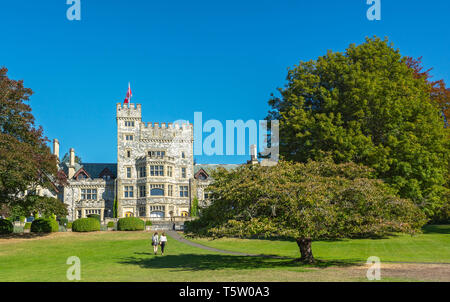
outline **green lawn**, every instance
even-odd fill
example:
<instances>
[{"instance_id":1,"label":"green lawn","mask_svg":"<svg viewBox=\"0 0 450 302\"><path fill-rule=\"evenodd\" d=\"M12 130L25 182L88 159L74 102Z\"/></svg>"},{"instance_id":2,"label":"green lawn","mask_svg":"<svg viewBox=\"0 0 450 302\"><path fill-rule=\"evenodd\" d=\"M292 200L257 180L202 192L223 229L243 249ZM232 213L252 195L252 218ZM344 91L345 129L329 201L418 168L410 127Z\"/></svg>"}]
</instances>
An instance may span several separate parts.
<instances>
[{"instance_id":1,"label":"green lawn","mask_svg":"<svg viewBox=\"0 0 450 302\"><path fill-rule=\"evenodd\" d=\"M326 260L346 260L342 263L329 263L320 267L301 266L289 259L276 259L227 255L212 252L180 243L170 238L165 256L154 256L151 251L150 240L151 232L108 232L82 233L57 233L41 237L25 238L0 238L0 281L66 281L66 270L70 267L66 263L68 256L78 256L81 261L81 281L226 281L367 281L365 268L359 264L350 266L345 263L355 260L365 260L367 255L379 256L383 260L418 261L450 262L450 243L448 233L450 227L428 228L428 233L415 237L402 236L387 240L356 240L337 242L318 242L313 245L316 256ZM248 240L224 239L212 241L202 240L195 241L224 249L242 251L259 254L273 254L298 257L296 243L285 241ZM383 274L384 281L414 281L423 279L416 274L394 274Z\"/></svg>"},{"instance_id":2,"label":"green lawn","mask_svg":"<svg viewBox=\"0 0 450 302\"><path fill-rule=\"evenodd\" d=\"M422 262L450 263L450 225L434 225L425 227L422 234L413 236L407 235L399 235L384 239L365 239L333 241L323 241L313 242L313 253L315 257L324 260L335 260L366 261L369 256L377 256L383 261ZM224 250L228 250L242 252L250 254L259 254L274 255L290 257L299 257L299 250L296 243L292 241L245 239L237 239L229 238L212 240L210 239L197 238L189 240L208 246Z\"/></svg>"},{"instance_id":3,"label":"green lawn","mask_svg":"<svg viewBox=\"0 0 450 302\"><path fill-rule=\"evenodd\" d=\"M287 261L276 260L248 257L236 257L207 251L180 243L169 238L166 254L162 256L154 256L150 244L150 232L97 232L95 233L60 233L32 239L0 239L0 281L66 281L66 270L70 267L66 263L67 257L76 256L81 259L81 281L189 281L277 281L273 276L273 269L279 273L279 281L292 281L297 279L296 274L307 270Z\"/></svg>"}]
</instances>

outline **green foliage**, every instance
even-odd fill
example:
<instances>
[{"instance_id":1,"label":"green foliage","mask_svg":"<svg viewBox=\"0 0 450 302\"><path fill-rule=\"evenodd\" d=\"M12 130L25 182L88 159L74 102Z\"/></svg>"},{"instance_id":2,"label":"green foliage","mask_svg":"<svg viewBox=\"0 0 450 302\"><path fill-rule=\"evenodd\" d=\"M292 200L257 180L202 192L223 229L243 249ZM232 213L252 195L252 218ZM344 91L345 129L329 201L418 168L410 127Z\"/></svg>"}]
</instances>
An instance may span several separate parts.
<instances>
[{"instance_id":1,"label":"green foliage","mask_svg":"<svg viewBox=\"0 0 450 302\"><path fill-rule=\"evenodd\" d=\"M58 222L56 220L44 218L40 218L34 220L31 225L31 232L38 233L45 233L58 232L59 228Z\"/></svg>"},{"instance_id":2,"label":"green foliage","mask_svg":"<svg viewBox=\"0 0 450 302\"><path fill-rule=\"evenodd\" d=\"M124 218L120 218L118 221L117 225L117 229L120 231L135 231L144 230L144 221L136 217L128 217Z\"/></svg>"},{"instance_id":3,"label":"green foliage","mask_svg":"<svg viewBox=\"0 0 450 302\"><path fill-rule=\"evenodd\" d=\"M67 225L67 229L72 229L73 222L72 224L72 222L68 222Z\"/></svg>"},{"instance_id":4,"label":"green foliage","mask_svg":"<svg viewBox=\"0 0 450 302\"><path fill-rule=\"evenodd\" d=\"M444 198L444 202L443 206L439 210L433 218L432 222L430 223L439 224L450 224L450 192L448 192Z\"/></svg>"},{"instance_id":5,"label":"green foliage","mask_svg":"<svg viewBox=\"0 0 450 302\"><path fill-rule=\"evenodd\" d=\"M26 222L24 226L24 229L31 229L31 224L33 223L29 222Z\"/></svg>"},{"instance_id":6,"label":"green foliage","mask_svg":"<svg viewBox=\"0 0 450 302\"><path fill-rule=\"evenodd\" d=\"M100 231L100 223L98 219L94 218L82 218L74 221L72 225L72 231L75 232L85 232Z\"/></svg>"},{"instance_id":7,"label":"green foliage","mask_svg":"<svg viewBox=\"0 0 450 302\"><path fill-rule=\"evenodd\" d=\"M110 228L114 228L114 224L115 225L113 221L109 221L107 224L107 227Z\"/></svg>"},{"instance_id":8,"label":"green foliage","mask_svg":"<svg viewBox=\"0 0 450 302\"><path fill-rule=\"evenodd\" d=\"M190 213L192 217L197 217L198 215L198 200L197 196L193 198L191 209L191 213Z\"/></svg>"},{"instance_id":9,"label":"green foliage","mask_svg":"<svg viewBox=\"0 0 450 302\"><path fill-rule=\"evenodd\" d=\"M89 218L97 219L101 224L101 216L97 214L90 214L86 216Z\"/></svg>"},{"instance_id":10,"label":"green foliage","mask_svg":"<svg viewBox=\"0 0 450 302\"><path fill-rule=\"evenodd\" d=\"M56 218L56 216L64 217L68 215L67 205L60 200L56 198L51 197L41 196L30 194L32 195L27 195L25 199L21 203L21 208L25 211L29 213L40 213L44 217L54 219Z\"/></svg>"},{"instance_id":11,"label":"green foliage","mask_svg":"<svg viewBox=\"0 0 450 302\"><path fill-rule=\"evenodd\" d=\"M443 197L448 191L448 170L450 142L449 128L444 128L444 120L438 106L430 100L429 85L425 78L416 76L415 71L406 64L407 59L385 41L373 38L358 46L350 45L344 53L330 52L316 60L303 62L288 71L286 87L279 90L282 98L274 98L268 103L274 108L268 117L280 120L280 153L283 159L306 163L309 159L319 160L331 155L335 162L357 162L373 168L375 176L390 184L402 198L408 198L421 208L428 217L435 215L444 204Z\"/></svg>"},{"instance_id":12,"label":"green foliage","mask_svg":"<svg viewBox=\"0 0 450 302\"><path fill-rule=\"evenodd\" d=\"M19 219L21 223L25 222L26 218L25 216L20 216Z\"/></svg>"},{"instance_id":13,"label":"green foliage","mask_svg":"<svg viewBox=\"0 0 450 302\"><path fill-rule=\"evenodd\" d=\"M117 198L114 199L113 210L113 218L117 218L118 216L118 207Z\"/></svg>"},{"instance_id":14,"label":"green foliage","mask_svg":"<svg viewBox=\"0 0 450 302\"><path fill-rule=\"evenodd\" d=\"M13 223L7 219L0 219L0 234L9 234L13 233L14 229Z\"/></svg>"},{"instance_id":15,"label":"green foliage","mask_svg":"<svg viewBox=\"0 0 450 302\"><path fill-rule=\"evenodd\" d=\"M0 172L0 203L11 205L20 205L24 199L18 194L38 185L47 188L52 189L51 178L56 179L57 172L56 159L47 145L48 140L43 134L43 128L35 126L35 119L31 111L31 107L27 104L33 92L30 88L25 88L22 81L11 80L7 77L7 68L0 68Z\"/></svg>"},{"instance_id":16,"label":"green foliage","mask_svg":"<svg viewBox=\"0 0 450 302\"><path fill-rule=\"evenodd\" d=\"M146 221L145 222L145 226L152 226L152 221L148 220Z\"/></svg>"},{"instance_id":17,"label":"green foliage","mask_svg":"<svg viewBox=\"0 0 450 302\"><path fill-rule=\"evenodd\" d=\"M68 222L69 222L67 218L63 217L61 217L57 220L59 221L59 225L63 226L67 226Z\"/></svg>"},{"instance_id":18,"label":"green foliage","mask_svg":"<svg viewBox=\"0 0 450 302\"><path fill-rule=\"evenodd\" d=\"M379 180L371 178L372 170L366 167L352 163L336 164L329 158L321 162L295 163L281 161L274 167L253 166L247 165L231 171L220 169L213 173L214 182L208 188L212 197L212 204L202 211L199 219L185 224L185 230L189 233L214 237L229 236L250 237L260 235L267 237L290 237L296 239L300 247L316 240L329 240L358 237L378 237L394 232L405 232L410 233L419 232L422 225L426 223L425 217L418 207L408 200L397 197L389 186Z\"/></svg>"}]
</instances>

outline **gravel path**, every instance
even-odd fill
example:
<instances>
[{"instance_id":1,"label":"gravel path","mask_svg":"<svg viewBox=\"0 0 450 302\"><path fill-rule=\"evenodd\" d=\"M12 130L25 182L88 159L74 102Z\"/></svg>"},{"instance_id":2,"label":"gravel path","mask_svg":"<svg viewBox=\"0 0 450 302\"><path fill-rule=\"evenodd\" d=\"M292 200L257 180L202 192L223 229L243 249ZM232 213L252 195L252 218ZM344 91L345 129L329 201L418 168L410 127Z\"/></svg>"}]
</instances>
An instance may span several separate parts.
<instances>
[{"instance_id":1,"label":"gravel path","mask_svg":"<svg viewBox=\"0 0 450 302\"><path fill-rule=\"evenodd\" d=\"M262 257L268 258L279 259L293 259L295 258L276 256L268 255L264 255L250 254L238 252L222 250L210 247L190 241L186 239L176 232L174 231L167 231L166 233L171 237L176 240L180 242L188 245L206 250L207 250L220 253L233 255L240 256Z\"/></svg>"}]
</instances>

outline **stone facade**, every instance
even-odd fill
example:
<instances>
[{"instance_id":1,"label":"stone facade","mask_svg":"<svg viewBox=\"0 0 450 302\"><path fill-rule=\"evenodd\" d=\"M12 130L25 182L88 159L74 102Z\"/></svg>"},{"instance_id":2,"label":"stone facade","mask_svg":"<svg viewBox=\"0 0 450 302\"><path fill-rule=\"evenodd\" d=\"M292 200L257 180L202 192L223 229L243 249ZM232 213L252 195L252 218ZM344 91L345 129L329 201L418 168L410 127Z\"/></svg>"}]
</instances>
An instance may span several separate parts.
<instances>
[{"instance_id":1,"label":"stone facade","mask_svg":"<svg viewBox=\"0 0 450 302\"><path fill-rule=\"evenodd\" d=\"M191 196L191 180L193 176L193 124L156 124L142 122L141 109L141 104L125 106L119 103L117 107L117 155L117 198L119 207L118 212L120 216L135 216L159 218L189 215Z\"/></svg>"},{"instance_id":2,"label":"stone facade","mask_svg":"<svg viewBox=\"0 0 450 302\"><path fill-rule=\"evenodd\" d=\"M68 219L72 221L90 214L99 214L104 219L113 216L114 201L117 201L117 217L134 216L158 221L162 220L179 219L189 216L192 200L197 197L200 205L205 205L206 188L210 181L207 171L212 165L194 165L193 152L193 124L151 123L143 123L142 118L141 104L123 105L119 103L116 107L117 133L117 163L109 164L80 164L75 161L75 150L71 148L69 159L59 164L60 169L64 171L68 179L68 185L60 189L59 198L68 205L69 212ZM54 151L59 159L59 143L55 139Z\"/></svg>"}]
</instances>

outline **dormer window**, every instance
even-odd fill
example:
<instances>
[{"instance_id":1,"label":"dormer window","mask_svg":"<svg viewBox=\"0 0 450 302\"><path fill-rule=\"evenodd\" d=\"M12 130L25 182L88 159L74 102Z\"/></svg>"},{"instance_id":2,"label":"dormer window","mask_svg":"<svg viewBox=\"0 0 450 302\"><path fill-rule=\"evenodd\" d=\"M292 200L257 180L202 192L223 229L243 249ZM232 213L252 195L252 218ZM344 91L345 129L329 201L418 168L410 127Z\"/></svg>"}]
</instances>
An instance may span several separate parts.
<instances>
[{"instance_id":1,"label":"dormer window","mask_svg":"<svg viewBox=\"0 0 450 302\"><path fill-rule=\"evenodd\" d=\"M86 179L90 177L84 169L85 168L81 168L74 176L73 178L77 180L82 180Z\"/></svg>"}]
</instances>

